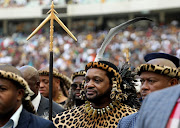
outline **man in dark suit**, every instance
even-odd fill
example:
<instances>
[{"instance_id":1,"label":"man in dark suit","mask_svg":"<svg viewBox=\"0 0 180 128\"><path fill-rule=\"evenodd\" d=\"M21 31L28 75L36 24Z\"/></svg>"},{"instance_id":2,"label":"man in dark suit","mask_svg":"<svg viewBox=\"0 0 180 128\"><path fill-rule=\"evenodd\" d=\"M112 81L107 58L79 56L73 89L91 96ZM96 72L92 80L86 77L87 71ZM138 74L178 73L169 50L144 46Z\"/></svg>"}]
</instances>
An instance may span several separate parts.
<instances>
[{"instance_id":1,"label":"man in dark suit","mask_svg":"<svg viewBox=\"0 0 180 128\"><path fill-rule=\"evenodd\" d=\"M164 53L149 53L151 54L147 54L144 58L147 63L145 64L143 64L137 68L137 72L140 77L141 84L141 90L140 92L142 96L142 100L143 99L149 94L152 92L166 88L178 84L178 81L180 74L178 74L179 60L177 57ZM137 118L139 114L137 111L137 113L127 116L123 118L119 121L118 128L135 128Z\"/></svg>"},{"instance_id":2,"label":"man in dark suit","mask_svg":"<svg viewBox=\"0 0 180 128\"><path fill-rule=\"evenodd\" d=\"M139 128L180 128L180 85L176 85L176 86L171 87L158 91L154 92L147 96L143 102L143 103L139 112L139 117L138 115L136 127Z\"/></svg>"},{"instance_id":3,"label":"man in dark suit","mask_svg":"<svg viewBox=\"0 0 180 128\"><path fill-rule=\"evenodd\" d=\"M3 64L1 65L0 66L0 127L7 128L55 128L55 127L51 121L47 120L44 119L35 115L34 116L35 111L33 106L30 100L30 96L34 94L33 93L29 87L27 83L22 77L22 75L20 71L14 67L9 65L5 65Z\"/></svg>"},{"instance_id":4,"label":"man in dark suit","mask_svg":"<svg viewBox=\"0 0 180 128\"><path fill-rule=\"evenodd\" d=\"M39 83L40 85L39 78L39 74L37 70L34 67L27 65L20 67L19 69L23 75L23 78L27 81L29 86L34 93L33 97L32 95L31 97L32 103L34 106L36 110L38 115L46 119L48 119L49 113L49 99L46 98L40 94L39 89ZM64 109L56 103L53 101L52 117L53 116L54 116L58 113L60 113L64 111Z\"/></svg>"}]
</instances>

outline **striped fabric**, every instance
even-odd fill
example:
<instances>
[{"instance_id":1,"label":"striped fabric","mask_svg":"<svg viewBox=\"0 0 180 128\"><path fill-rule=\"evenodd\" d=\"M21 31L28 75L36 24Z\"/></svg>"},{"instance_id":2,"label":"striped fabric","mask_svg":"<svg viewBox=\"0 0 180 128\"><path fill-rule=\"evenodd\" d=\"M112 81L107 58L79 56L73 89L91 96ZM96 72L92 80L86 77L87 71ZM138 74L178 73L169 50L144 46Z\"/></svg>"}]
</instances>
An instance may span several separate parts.
<instances>
[{"instance_id":1,"label":"striped fabric","mask_svg":"<svg viewBox=\"0 0 180 128\"><path fill-rule=\"evenodd\" d=\"M180 128L180 98L179 98L173 110L167 123L167 124L166 128Z\"/></svg>"}]
</instances>

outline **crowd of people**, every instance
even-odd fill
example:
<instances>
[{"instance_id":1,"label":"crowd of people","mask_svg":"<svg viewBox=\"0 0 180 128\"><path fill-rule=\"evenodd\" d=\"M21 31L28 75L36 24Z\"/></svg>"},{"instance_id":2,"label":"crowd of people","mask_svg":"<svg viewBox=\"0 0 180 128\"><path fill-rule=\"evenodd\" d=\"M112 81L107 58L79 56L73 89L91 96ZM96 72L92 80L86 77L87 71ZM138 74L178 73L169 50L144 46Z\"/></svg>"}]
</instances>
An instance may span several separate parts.
<instances>
[{"instance_id":1,"label":"crowd of people","mask_svg":"<svg viewBox=\"0 0 180 128\"><path fill-rule=\"evenodd\" d=\"M52 0L0 0L0 7L20 7L31 6L32 3L33 5L34 6L40 6L38 5L44 6L48 6L50 5ZM59 5L63 6L61 5L74 4L89 4L104 3L114 2L118 2L119 0L53 0L55 5ZM123 1L124 0L122 0L119 1Z\"/></svg>"},{"instance_id":2,"label":"crowd of people","mask_svg":"<svg viewBox=\"0 0 180 128\"><path fill-rule=\"evenodd\" d=\"M76 42L66 34L54 33L54 66L49 69L49 35L43 30L39 31L29 42L25 41L26 35L19 33L15 33L11 36L1 38L0 67L0 127L5 128L24 128L28 127L51 128L64 128L68 127L83 128L102 128L106 127L123 128L152 128L156 127L169 128L180 128L180 89L179 82L180 74L179 67L180 65L179 52L180 30L177 24L169 24L171 25L152 26L145 29L130 26L123 30L118 27L113 28L114 32L118 31L119 33L108 32L107 30L91 31L82 31L73 30L74 35L76 35L78 41ZM123 24L123 26L142 20L149 20L146 18L136 18ZM141 84L139 93L136 89L136 79L140 79ZM111 43L108 45L101 44L106 36ZM48 76L52 73L52 77Z\"/></svg>"},{"instance_id":3,"label":"crowd of people","mask_svg":"<svg viewBox=\"0 0 180 128\"><path fill-rule=\"evenodd\" d=\"M179 68L180 59L170 54L159 52L147 54L144 58L145 62L136 68L136 73L133 73L128 62L116 66L111 62L103 59L100 53L97 54L95 61L88 62L83 70L73 73L70 80L66 75L61 73L54 67L52 72L53 76L52 85L53 89L50 93L49 86L50 82L49 75L49 67L45 67L38 70L31 66L27 65L17 68L8 64L1 64L0 67L0 115L0 127L7 128L21 128L32 127L47 128L84 127L89 128L93 127L102 128L106 127L129 128L149 128L156 127L179 128L180 124L180 89L178 84L180 75ZM137 96L137 92L135 88L136 75L140 76L141 85L141 89L140 93L143 100L141 105L140 101ZM54 113L49 112L49 93L52 94L53 105L51 110ZM154 117L158 116L158 120ZM104 49L102 46L100 50Z\"/></svg>"},{"instance_id":4,"label":"crowd of people","mask_svg":"<svg viewBox=\"0 0 180 128\"><path fill-rule=\"evenodd\" d=\"M130 61L132 68L137 66L144 62L143 57L146 54L150 52L162 52L169 53L178 57L180 57L180 43L179 45L180 37L180 29L178 26L172 25L166 25L150 27L144 30L137 28L130 27L116 35L106 49L104 56L109 59L116 64L118 64L119 60L123 62L125 61L127 47L129 50ZM57 69L69 76L77 69L83 69L84 65L88 62L93 61L98 50L109 30L89 31L90 32L81 31L77 31L75 30L71 32L77 37L78 41L76 42L68 35L64 32L54 34L54 67L59 68ZM49 33L43 33L43 31L39 31L38 34L28 41L25 40L29 36L22 33L15 33L10 36L2 36L0 39L1 50L0 51L0 63L10 63L15 66L18 67L25 65L29 65L33 66L38 69L48 65L49 63Z\"/></svg>"}]
</instances>

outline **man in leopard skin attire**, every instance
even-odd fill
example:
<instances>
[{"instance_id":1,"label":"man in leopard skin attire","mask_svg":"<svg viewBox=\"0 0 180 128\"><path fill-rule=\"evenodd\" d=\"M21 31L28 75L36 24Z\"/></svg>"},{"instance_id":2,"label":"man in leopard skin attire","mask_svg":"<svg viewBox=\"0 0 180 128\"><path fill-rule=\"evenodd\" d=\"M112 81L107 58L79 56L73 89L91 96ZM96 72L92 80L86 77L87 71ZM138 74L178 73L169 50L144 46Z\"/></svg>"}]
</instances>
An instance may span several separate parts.
<instances>
[{"instance_id":1,"label":"man in leopard skin attire","mask_svg":"<svg viewBox=\"0 0 180 128\"><path fill-rule=\"evenodd\" d=\"M86 65L85 69L86 73L84 85L83 84L84 88L81 92L82 98L86 98L87 100L85 104L72 109L66 111L60 114L57 114L55 118L53 118L53 122L56 127L62 128L66 128L68 127L73 128L77 128L81 127L86 128L99 128L110 127L114 128L117 127L118 121L123 117L131 114L137 112L139 102L137 100L136 93L134 85L132 81L133 81L134 76L129 69L129 66L123 66L118 69L115 65L110 62L106 61L99 61L97 62L91 62ZM125 76L127 78L125 81Z\"/></svg>"}]
</instances>

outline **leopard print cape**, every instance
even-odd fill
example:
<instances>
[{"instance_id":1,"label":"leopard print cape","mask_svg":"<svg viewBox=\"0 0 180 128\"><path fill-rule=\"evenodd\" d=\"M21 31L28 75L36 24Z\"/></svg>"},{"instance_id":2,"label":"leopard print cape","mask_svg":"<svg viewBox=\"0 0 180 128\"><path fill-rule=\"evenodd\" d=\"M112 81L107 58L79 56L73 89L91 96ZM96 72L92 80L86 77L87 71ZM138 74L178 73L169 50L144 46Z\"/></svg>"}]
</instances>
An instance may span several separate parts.
<instances>
[{"instance_id":1,"label":"leopard print cape","mask_svg":"<svg viewBox=\"0 0 180 128\"><path fill-rule=\"evenodd\" d=\"M123 117L130 115L136 112L137 112L137 110L125 104L121 103L120 103L117 105L113 106L113 108L105 114L101 116L101 115L98 116L94 118L86 112L86 109L85 104L72 109L66 111L60 114L57 114L55 118L53 118L53 122L56 127L59 128L106 128L104 127L112 128L116 128L120 119Z\"/></svg>"}]
</instances>

